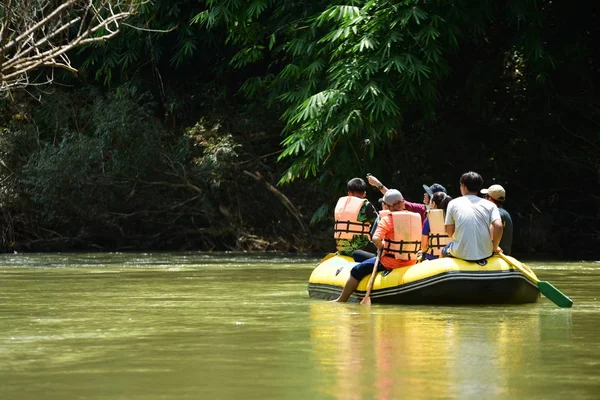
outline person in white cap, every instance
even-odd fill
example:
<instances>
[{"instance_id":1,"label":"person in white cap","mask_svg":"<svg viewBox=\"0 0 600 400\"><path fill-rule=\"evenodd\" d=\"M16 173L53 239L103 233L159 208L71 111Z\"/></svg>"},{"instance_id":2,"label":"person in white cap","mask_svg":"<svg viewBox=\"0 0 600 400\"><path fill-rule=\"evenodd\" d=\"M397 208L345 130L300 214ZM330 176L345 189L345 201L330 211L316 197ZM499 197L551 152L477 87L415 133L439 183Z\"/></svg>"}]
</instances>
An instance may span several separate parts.
<instances>
[{"instance_id":1,"label":"person in white cap","mask_svg":"<svg viewBox=\"0 0 600 400\"><path fill-rule=\"evenodd\" d=\"M381 219L373 236L372 241L382 253L377 269L379 271L410 266L415 264L417 260L417 252L420 248L421 230L421 220L418 213L406 211L404 205L405 201L401 193L395 189L386 190L383 200L385 214ZM365 276L370 275L375 267L376 257L372 257L356 265L351 269L349 277L339 297L332 301L339 302L346 302L357 288L360 282ZM403 227L396 231L395 227Z\"/></svg>"},{"instance_id":2,"label":"person in white cap","mask_svg":"<svg viewBox=\"0 0 600 400\"><path fill-rule=\"evenodd\" d=\"M505 255L510 255L512 251L513 231L513 224L511 216L504 207L504 203L506 198L506 193L504 188L500 184L495 184L486 189L481 189L480 193L484 194L484 198L494 203L498 207L502 221L503 229L502 238L499 245Z\"/></svg>"}]
</instances>

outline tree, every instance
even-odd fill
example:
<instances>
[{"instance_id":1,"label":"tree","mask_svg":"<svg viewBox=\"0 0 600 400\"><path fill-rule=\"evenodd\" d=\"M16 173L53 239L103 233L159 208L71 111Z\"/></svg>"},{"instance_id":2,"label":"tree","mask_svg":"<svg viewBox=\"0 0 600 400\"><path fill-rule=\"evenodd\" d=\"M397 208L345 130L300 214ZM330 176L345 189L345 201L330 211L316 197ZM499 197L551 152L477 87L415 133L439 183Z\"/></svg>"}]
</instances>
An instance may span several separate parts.
<instances>
[{"instance_id":1,"label":"tree","mask_svg":"<svg viewBox=\"0 0 600 400\"><path fill-rule=\"evenodd\" d=\"M440 107L447 99L446 86L484 62L492 73L491 82L507 80L503 70L512 67L505 61L510 57L520 60L520 73L540 74L550 63L540 36L544 6L533 2L510 0L505 3L472 0L423 2L416 0L389 1L359 0L312 2L309 8L293 0L254 0L250 2L226 2L208 1L209 8L191 21L211 27L223 22L229 29L229 40L241 48L230 63L239 69L260 62L269 66L267 72L247 80L242 89L247 95L266 92L272 103L286 105L282 117L287 125L284 134L282 157L292 161L280 182L289 182L299 177L332 176L335 170L347 171L372 159L376 148L378 153L396 146L408 154L419 153L418 140L427 136L425 127L438 119ZM370 139L371 147L359 147L366 138ZM513 76L510 85L519 80ZM295 9L299 4L302 12Z\"/></svg>"},{"instance_id":2,"label":"tree","mask_svg":"<svg viewBox=\"0 0 600 400\"><path fill-rule=\"evenodd\" d=\"M13 88L24 87L37 82L31 76L32 72L45 67L65 69L77 74L77 70L71 63L67 53L71 50L92 43L106 41L119 33L122 22L134 13L138 2L134 0L69 0L65 1L43 0L8 0L0 4L0 93L4 93ZM53 78L51 74L45 78L45 83L51 82Z\"/></svg>"}]
</instances>

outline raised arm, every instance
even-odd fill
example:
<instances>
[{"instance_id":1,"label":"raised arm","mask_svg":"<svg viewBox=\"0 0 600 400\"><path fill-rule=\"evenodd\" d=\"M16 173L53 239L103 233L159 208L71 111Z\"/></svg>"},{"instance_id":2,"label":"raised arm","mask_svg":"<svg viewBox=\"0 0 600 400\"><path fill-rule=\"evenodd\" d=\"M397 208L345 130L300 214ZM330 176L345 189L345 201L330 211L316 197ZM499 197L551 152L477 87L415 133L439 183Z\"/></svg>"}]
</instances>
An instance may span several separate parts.
<instances>
[{"instance_id":1,"label":"raised arm","mask_svg":"<svg viewBox=\"0 0 600 400\"><path fill-rule=\"evenodd\" d=\"M367 175L367 179L370 185L374 186L378 188L382 194L385 194L387 191L388 190L375 176L371 175Z\"/></svg>"}]
</instances>

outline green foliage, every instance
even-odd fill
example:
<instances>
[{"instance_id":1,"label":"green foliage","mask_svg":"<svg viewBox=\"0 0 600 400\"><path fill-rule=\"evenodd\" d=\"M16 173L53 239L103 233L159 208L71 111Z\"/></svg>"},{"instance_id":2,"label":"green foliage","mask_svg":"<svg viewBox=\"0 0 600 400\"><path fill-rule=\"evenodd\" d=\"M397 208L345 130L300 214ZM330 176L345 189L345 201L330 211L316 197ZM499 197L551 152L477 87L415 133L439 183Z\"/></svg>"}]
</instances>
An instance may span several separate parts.
<instances>
[{"instance_id":1,"label":"green foliage","mask_svg":"<svg viewBox=\"0 0 600 400\"><path fill-rule=\"evenodd\" d=\"M98 170L102 164L102 146L101 139L74 135L67 135L58 144L45 146L32 157L24 169L25 181L31 199L43 212L50 222L62 222L69 224L74 219L79 219L89 220L90 214L85 204L92 204L94 209L98 201L98 191L93 189L95 178Z\"/></svg>"},{"instance_id":2,"label":"green foliage","mask_svg":"<svg viewBox=\"0 0 600 400\"><path fill-rule=\"evenodd\" d=\"M315 211L312 217L310 222L311 226L317 225L319 222L327 220L330 216L330 210L328 205L324 204Z\"/></svg>"},{"instance_id":3,"label":"green foliage","mask_svg":"<svg viewBox=\"0 0 600 400\"><path fill-rule=\"evenodd\" d=\"M221 182L228 180L234 172L234 165L238 160L241 149L241 145L237 143L231 134L222 134L220 131L220 123L214 123L209 128L210 122L203 119L193 127L186 130L186 137L193 141L186 148L192 157L191 161L197 169L197 175L211 178L202 180L214 188L219 186ZM196 152L199 156L194 156L190 150L194 147L202 149Z\"/></svg>"},{"instance_id":4,"label":"green foliage","mask_svg":"<svg viewBox=\"0 0 600 400\"><path fill-rule=\"evenodd\" d=\"M109 42L96 43L80 50L79 55L82 75L106 84L118 85L127 81L137 74L146 70L156 74L159 67L167 66L177 68L193 59L199 52L204 56L212 53L206 50L215 40L214 35L208 34L200 41L197 27L189 24L191 18L203 8L202 4L183 0L168 1L164 0L142 2L135 16L129 20L127 25L121 28L121 33Z\"/></svg>"},{"instance_id":5,"label":"green foliage","mask_svg":"<svg viewBox=\"0 0 600 400\"><path fill-rule=\"evenodd\" d=\"M191 20L213 29L223 22L228 30L228 40L240 48L230 62L236 68L246 68L253 63L269 60L269 72L273 79L252 78L240 88L250 97L266 91L271 105L284 103L287 109L281 114L287 124L281 160L290 158L292 162L280 182L289 182L298 177L315 176L327 169L357 170L357 143L368 137L376 148L386 147L398 140L405 127L406 115L420 114L418 123L422 125L437 119L435 110L441 97L440 86L451 73L451 64L459 55L462 46L473 45L478 46L498 30L496 19L505 17L509 34L502 51L523 53L529 63L544 58L539 32L542 15L539 6L532 2L510 1L505 12L496 2L464 1L457 2L437 1L424 3L416 0L385 2L373 0L338 2L314 2L301 13L295 9L296 2L283 0L257 4L253 2L207 2L208 9ZM531 19L536 22L524 25L522 21ZM288 16L291 10L297 11L293 17Z\"/></svg>"},{"instance_id":6,"label":"green foliage","mask_svg":"<svg viewBox=\"0 0 600 400\"><path fill-rule=\"evenodd\" d=\"M48 137L54 136L54 140L43 143L39 149L31 155L23 170L24 181L31 200L41 208L52 223L60 222L69 225L75 221L86 221L103 220L103 214L113 207L121 207L137 179L151 179L157 172L164 147L163 142L165 133L153 119L149 111L152 106L151 98L145 93L138 94L135 89L123 87L105 97L98 94L90 96L89 101L73 113L69 113L65 107L72 102L73 97L56 95L57 101L49 101L37 116L42 118L40 125ZM49 129L54 126L58 127L51 136Z\"/></svg>"},{"instance_id":7,"label":"green foliage","mask_svg":"<svg viewBox=\"0 0 600 400\"><path fill-rule=\"evenodd\" d=\"M11 125L0 138L0 148L7 164L1 171L6 182L10 182L9 190L4 190L3 205L20 216L27 215L25 235L16 239L17 243L31 243L30 231L36 232L37 238L50 234L55 235L49 242L64 240L109 248L143 248L168 246L169 241L186 242L186 235L191 234L211 243L212 236L225 236L238 231L236 214L229 211L229 207L245 204L256 209L263 199L258 195L245 199L246 194L233 190L241 178L237 166L242 148L237 139L223 130L219 121L202 119L183 134L171 134L155 116L159 106L152 95L132 85L124 85L104 93L90 88L69 92L59 91L44 98L43 105L35 107L35 118ZM244 219L260 218L258 212ZM6 247L7 238L2 236L1 240Z\"/></svg>"}]
</instances>

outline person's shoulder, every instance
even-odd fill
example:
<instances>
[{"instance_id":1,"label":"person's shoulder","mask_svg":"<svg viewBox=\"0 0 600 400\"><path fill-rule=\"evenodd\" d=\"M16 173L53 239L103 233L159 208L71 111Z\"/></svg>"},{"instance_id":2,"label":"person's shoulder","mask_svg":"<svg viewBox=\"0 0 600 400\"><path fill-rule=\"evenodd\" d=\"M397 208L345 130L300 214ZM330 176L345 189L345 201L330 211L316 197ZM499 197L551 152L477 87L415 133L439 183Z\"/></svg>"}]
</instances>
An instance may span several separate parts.
<instances>
[{"instance_id":1,"label":"person's shoulder","mask_svg":"<svg viewBox=\"0 0 600 400\"><path fill-rule=\"evenodd\" d=\"M460 196L455 198L450 201L450 203L455 203L469 202L470 200L470 195L463 195L465 196Z\"/></svg>"},{"instance_id":2,"label":"person's shoulder","mask_svg":"<svg viewBox=\"0 0 600 400\"><path fill-rule=\"evenodd\" d=\"M457 206L464 202L465 200L464 196L460 196L451 200L448 204L448 208Z\"/></svg>"},{"instance_id":3,"label":"person's shoulder","mask_svg":"<svg viewBox=\"0 0 600 400\"><path fill-rule=\"evenodd\" d=\"M492 221L499 220L497 219L502 219L502 214L499 207L494 203L490 201L484 199L484 202L481 203L486 209L490 216ZM486 204L489 203L491 204Z\"/></svg>"},{"instance_id":4,"label":"person's shoulder","mask_svg":"<svg viewBox=\"0 0 600 400\"><path fill-rule=\"evenodd\" d=\"M375 216L378 214L375 205L370 202L367 200L363 203L363 207L370 216Z\"/></svg>"},{"instance_id":5,"label":"person's shoulder","mask_svg":"<svg viewBox=\"0 0 600 400\"><path fill-rule=\"evenodd\" d=\"M497 206L494 202L488 200L482 199L483 200L482 204L483 204L487 207L493 210L496 209L497 209L500 214L502 208Z\"/></svg>"},{"instance_id":6,"label":"person's shoulder","mask_svg":"<svg viewBox=\"0 0 600 400\"><path fill-rule=\"evenodd\" d=\"M375 205L368 200L365 200L364 204L363 202L363 207L368 210L372 212L377 213L377 209Z\"/></svg>"},{"instance_id":7,"label":"person's shoulder","mask_svg":"<svg viewBox=\"0 0 600 400\"><path fill-rule=\"evenodd\" d=\"M380 214L378 228L379 230L379 227L386 227L389 225L393 225L392 218L392 213L389 213L382 216Z\"/></svg>"},{"instance_id":8,"label":"person's shoulder","mask_svg":"<svg viewBox=\"0 0 600 400\"><path fill-rule=\"evenodd\" d=\"M500 214L504 217L512 219L510 213L503 207L498 207Z\"/></svg>"},{"instance_id":9,"label":"person's shoulder","mask_svg":"<svg viewBox=\"0 0 600 400\"><path fill-rule=\"evenodd\" d=\"M488 200L478 196L469 194L464 196L463 196L470 204L476 207L481 207L490 211L497 207L494 202Z\"/></svg>"}]
</instances>

